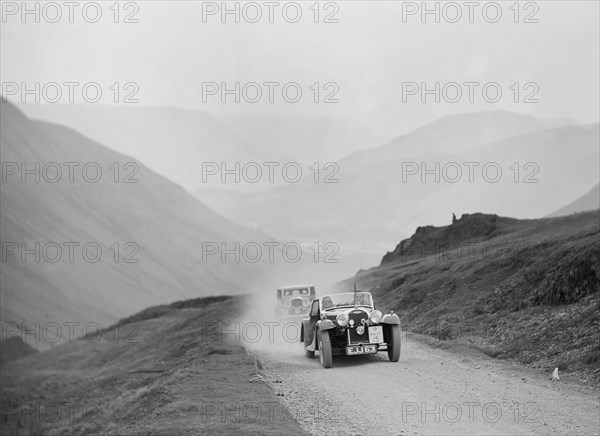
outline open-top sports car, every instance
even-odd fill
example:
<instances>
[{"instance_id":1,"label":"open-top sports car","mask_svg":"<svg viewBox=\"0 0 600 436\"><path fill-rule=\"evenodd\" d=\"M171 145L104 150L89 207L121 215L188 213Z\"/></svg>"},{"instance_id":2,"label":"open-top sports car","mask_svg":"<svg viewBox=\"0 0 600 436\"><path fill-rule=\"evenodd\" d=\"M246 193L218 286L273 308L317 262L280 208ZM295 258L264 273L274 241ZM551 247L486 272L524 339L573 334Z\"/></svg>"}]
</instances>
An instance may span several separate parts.
<instances>
[{"instance_id":1,"label":"open-top sports car","mask_svg":"<svg viewBox=\"0 0 600 436\"><path fill-rule=\"evenodd\" d=\"M309 313L309 317L302 321L300 341L304 343L305 354L309 358L313 358L317 350L322 366L329 369L332 365L332 355L349 355L374 354L380 351L386 351L391 362L395 362L399 360L401 348L401 326L399 316L392 312L384 315L381 311L375 309L372 296L369 292L357 291L353 292L327 295L313 301Z\"/></svg>"}]
</instances>

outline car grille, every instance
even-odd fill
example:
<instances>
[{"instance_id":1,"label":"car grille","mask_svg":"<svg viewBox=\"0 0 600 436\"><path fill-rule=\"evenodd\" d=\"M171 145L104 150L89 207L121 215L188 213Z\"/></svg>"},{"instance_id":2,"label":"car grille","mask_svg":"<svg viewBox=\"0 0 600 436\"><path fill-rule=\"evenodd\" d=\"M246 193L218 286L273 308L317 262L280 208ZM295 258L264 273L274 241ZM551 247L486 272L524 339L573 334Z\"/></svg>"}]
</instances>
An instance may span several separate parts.
<instances>
[{"instance_id":1,"label":"car grille","mask_svg":"<svg viewBox=\"0 0 600 436\"><path fill-rule=\"evenodd\" d=\"M354 310L349 313L349 319L354 321L351 328L348 328L348 341L350 345L354 345L360 343L366 344L369 343L369 339L368 330L366 323L368 319L367 313L363 310ZM360 326L365 326L363 334L358 334L357 329Z\"/></svg>"},{"instance_id":2,"label":"car grille","mask_svg":"<svg viewBox=\"0 0 600 436\"><path fill-rule=\"evenodd\" d=\"M349 325L355 328L366 323L368 319L368 315L367 314L364 310L357 309L355 310L350 311L349 316ZM354 321L353 323L351 322Z\"/></svg>"}]
</instances>

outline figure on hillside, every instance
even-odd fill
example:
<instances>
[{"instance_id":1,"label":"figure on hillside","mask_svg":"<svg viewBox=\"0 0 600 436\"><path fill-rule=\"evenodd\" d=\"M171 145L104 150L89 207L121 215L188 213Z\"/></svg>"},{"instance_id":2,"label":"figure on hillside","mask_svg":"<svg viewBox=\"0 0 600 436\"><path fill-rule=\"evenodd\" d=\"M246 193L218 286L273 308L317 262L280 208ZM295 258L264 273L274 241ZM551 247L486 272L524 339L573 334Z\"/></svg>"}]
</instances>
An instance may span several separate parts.
<instances>
[{"instance_id":1,"label":"figure on hillside","mask_svg":"<svg viewBox=\"0 0 600 436\"><path fill-rule=\"evenodd\" d=\"M453 212L452 214L452 223L454 224L457 220L456 216Z\"/></svg>"}]
</instances>

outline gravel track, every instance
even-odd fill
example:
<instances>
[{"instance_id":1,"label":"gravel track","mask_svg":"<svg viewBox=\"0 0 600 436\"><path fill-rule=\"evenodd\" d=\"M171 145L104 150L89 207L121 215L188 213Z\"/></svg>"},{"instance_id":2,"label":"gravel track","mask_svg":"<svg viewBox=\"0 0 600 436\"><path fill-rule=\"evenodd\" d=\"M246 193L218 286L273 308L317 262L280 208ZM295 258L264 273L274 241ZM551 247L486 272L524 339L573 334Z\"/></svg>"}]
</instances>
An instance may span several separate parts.
<instances>
[{"instance_id":1,"label":"gravel track","mask_svg":"<svg viewBox=\"0 0 600 436\"><path fill-rule=\"evenodd\" d=\"M320 368L318 357L312 360L305 357L300 344L273 344L267 349L253 350L262 363L265 378L270 388L280 396L294 419L311 434L344 435L365 434L388 435L423 434L600 434L598 390L565 376L559 381L550 381L550 375L511 362L495 360L475 352L467 354L435 348L406 336L402 344L402 354L399 363L390 363L385 352L370 356L334 357L333 369Z\"/></svg>"}]
</instances>

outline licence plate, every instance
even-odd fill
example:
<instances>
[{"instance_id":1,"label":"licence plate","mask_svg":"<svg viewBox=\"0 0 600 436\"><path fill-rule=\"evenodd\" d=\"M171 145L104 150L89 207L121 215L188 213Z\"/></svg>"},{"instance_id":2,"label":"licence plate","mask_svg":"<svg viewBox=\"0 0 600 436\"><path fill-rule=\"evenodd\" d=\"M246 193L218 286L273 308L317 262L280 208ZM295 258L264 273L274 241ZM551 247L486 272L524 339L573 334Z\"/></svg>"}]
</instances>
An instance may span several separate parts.
<instances>
[{"instance_id":1,"label":"licence plate","mask_svg":"<svg viewBox=\"0 0 600 436\"><path fill-rule=\"evenodd\" d=\"M354 346L346 347L346 351L347 355L369 354L372 354L377 352L377 346L375 345L367 345L363 346Z\"/></svg>"},{"instance_id":2,"label":"licence plate","mask_svg":"<svg viewBox=\"0 0 600 436\"><path fill-rule=\"evenodd\" d=\"M372 343L382 343L384 342L383 337L383 330L382 326L372 326L368 327L369 338L369 342Z\"/></svg>"}]
</instances>

